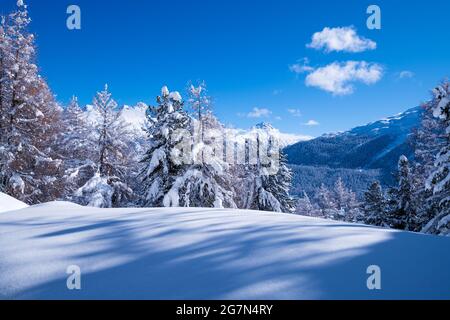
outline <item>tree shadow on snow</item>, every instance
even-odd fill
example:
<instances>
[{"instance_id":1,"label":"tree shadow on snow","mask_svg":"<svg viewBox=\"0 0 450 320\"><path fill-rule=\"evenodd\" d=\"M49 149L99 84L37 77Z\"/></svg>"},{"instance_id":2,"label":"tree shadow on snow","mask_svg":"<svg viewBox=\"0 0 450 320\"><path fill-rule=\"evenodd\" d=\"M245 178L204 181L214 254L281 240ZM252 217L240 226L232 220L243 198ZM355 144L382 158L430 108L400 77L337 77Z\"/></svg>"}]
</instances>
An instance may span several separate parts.
<instances>
[{"instance_id":1,"label":"tree shadow on snow","mask_svg":"<svg viewBox=\"0 0 450 320\"><path fill-rule=\"evenodd\" d=\"M450 298L450 239L423 236L411 233L382 231L362 226L352 229L350 225L333 224L321 225L280 223L272 225L268 222L242 224L239 220L214 216L218 211L198 214L194 211L181 214L169 213L166 224L163 218L145 220L145 212L131 218L111 219L92 225L86 225L39 235L36 241L40 238L57 238L61 236L96 231L83 237L88 244L108 243L107 247L70 255L70 250L86 243L71 243L67 248L71 261L80 266L82 271L82 289L70 291L66 287L67 275L62 272L58 279L38 285L10 298L67 299L378 299L430 298L437 299ZM369 276L366 272L368 265L378 265L381 269L381 290L368 290L366 283ZM95 271L89 271L91 259L107 259L112 256L122 258L123 262ZM372 236L376 239L368 245L358 242Z\"/></svg>"}]
</instances>

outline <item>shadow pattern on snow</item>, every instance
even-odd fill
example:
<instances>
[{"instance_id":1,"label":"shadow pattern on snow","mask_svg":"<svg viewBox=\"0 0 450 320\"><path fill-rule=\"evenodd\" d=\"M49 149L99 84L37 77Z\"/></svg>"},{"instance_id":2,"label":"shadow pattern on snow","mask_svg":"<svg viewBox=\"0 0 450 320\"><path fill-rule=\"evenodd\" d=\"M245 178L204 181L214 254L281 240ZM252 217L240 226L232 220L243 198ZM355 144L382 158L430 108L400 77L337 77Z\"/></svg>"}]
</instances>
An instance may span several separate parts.
<instances>
[{"instance_id":1,"label":"shadow pattern on snow","mask_svg":"<svg viewBox=\"0 0 450 320\"><path fill-rule=\"evenodd\" d=\"M450 239L380 229L288 215L228 210L194 210L190 209L174 209L124 210L111 212L94 209L92 215L63 214L58 225L48 217L34 220L28 216L13 223L0 221L0 226L23 233L21 250L36 250L32 268L23 268L23 278L30 277L15 292L5 291L1 287L8 284L8 278L0 278L0 290L2 296L11 299L233 299L420 299L437 299L450 298L450 259L449 255ZM69 291L66 287L65 267L70 264L80 265L82 273L82 290ZM368 265L380 265L382 272L382 291L369 291L366 285ZM7 270L28 262L24 260L15 261L12 251L0 249L0 254L5 256L6 263L0 262L0 267ZM48 270L48 277L34 275L35 270ZM40 258L39 251L49 254L53 260L48 260L45 254ZM43 221L52 222L44 228ZM0 243L0 247L5 245L4 239ZM26 248L28 242L34 247Z\"/></svg>"}]
</instances>

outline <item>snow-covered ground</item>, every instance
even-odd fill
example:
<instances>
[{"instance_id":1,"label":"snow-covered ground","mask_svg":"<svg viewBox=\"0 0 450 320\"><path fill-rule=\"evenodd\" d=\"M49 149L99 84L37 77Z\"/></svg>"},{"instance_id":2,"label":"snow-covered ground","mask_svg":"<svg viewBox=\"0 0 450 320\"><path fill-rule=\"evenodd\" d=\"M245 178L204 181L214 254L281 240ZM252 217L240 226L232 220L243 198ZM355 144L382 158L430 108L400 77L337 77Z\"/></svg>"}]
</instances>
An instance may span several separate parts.
<instances>
[{"instance_id":1,"label":"snow-covered ground","mask_svg":"<svg viewBox=\"0 0 450 320\"><path fill-rule=\"evenodd\" d=\"M56 202L0 214L0 298L9 299L92 298L159 299L312 299L353 298L357 299L398 298L450 298L450 238L429 236L284 214L220 209L173 208L137 209L106 209L84 208L70 203ZM368 291L366 270L369 265L378 265L381 269L381 290ZM78 265L81 269L81 290L68 290L66 286L68 265Z\"/></svg>"},{"instance_id":2,"label":"snow-covered ground","mask_svg":"<svg viewBox=\"0 0 450 320\"><path fill-rule=\"evenodd\" d=\"M20 201L5 194L0 192L0 213L9 211L14 210L16 210L28 207L28 205Z\"/></svg>"}]
</instances>

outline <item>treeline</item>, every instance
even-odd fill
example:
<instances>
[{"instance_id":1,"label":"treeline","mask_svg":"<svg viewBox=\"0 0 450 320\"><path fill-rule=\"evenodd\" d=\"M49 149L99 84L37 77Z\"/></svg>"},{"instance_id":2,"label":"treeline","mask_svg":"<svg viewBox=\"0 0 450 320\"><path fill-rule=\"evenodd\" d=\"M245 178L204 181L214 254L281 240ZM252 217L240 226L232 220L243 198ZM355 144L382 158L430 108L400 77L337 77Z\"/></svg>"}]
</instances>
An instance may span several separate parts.
<instances>
[{"instance_id":1,"label":"treeline","mask_svg":"<svg viewBox=\"0 0 450 320\"><path fill-rule=\"evenodd\" d=\"M291 193L295 196L301 197L305 191L309 196L313 196L315 193L321 186L323 184L329 189L333 189L336 182L340 177L348 189L352 189L356 194L358 199L362 199L365 191L374 180L380 180L382 177L382 172L378 169L357 169L335 168L320 166L314 166L294 165L289 163L289 167L292 171L293 175Z\"/></svg>"}]
</instances>

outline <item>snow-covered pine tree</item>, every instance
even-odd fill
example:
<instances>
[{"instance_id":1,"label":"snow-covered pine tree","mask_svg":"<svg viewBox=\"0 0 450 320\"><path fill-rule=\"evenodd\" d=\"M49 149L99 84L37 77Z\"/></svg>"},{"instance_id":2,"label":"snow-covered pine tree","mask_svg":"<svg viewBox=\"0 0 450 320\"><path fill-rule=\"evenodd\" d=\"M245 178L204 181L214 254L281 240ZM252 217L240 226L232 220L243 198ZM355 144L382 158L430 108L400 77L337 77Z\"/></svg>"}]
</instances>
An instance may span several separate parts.
<instances>
[{"instance_id":1,"label":"snow-covered pine tree","mask_svg":"<svg viewBox=\"0 0 450 320\"><path fill-rule=\"evenodd\" d=\"M370 186L364 195L364 201L362 207L364 215L364 221L366 224L378 226L387 226L386 205L386 200L379 182L375 180Z\"/></svg>"},{"instance_id":2,"label":"snow-covered pine tree","mask_svg":"<svg viewBox=\"0 0 450 320\"><path fill-rule=\"evenodd\" d=\"M278 151L279 157L278 165L280 165L276 174L270 174L267 176L263 176L263 185L266 191L267 191L274 195L274 196L280 204L281 212L290 213L294 212L295 208L295 202L290 193L292 182L292 173L291 169L287 165L287 160L286 156L281 149ZM264 184L264 179L267 181Z\"/></svg>"},{"instance_id":3,"label":"snow-covered pine tree","mask_svg":"<svg viewBox=\"0 0 450 320\"><path fill-rule=\"evenodd\" d=\"M62 163L54 152L58 134L61 108L57 104L48 86L38 73L38 69L35 63L35 53L34 36L28 32L28 26L31 20L28 15L27 6L18 1L18 7L16 11L1 19L0 28L1 41L0 46L0 190L30 204L53 200L60 197Z\"/></svg>"},{"instance_id":4,"label":"snow-covered pine tree","mask_svg":"<svg viewBox=\"0 0 450 320\"><path fill-rule=\"evenodd\" d=\"M433 192L426 188L425 182L434 169L434 164L436 156L445 145L447 141L447 135L445 131L444 123L437 118L433 116L433 100L422 104L423 113L422 111L420 126L414 130L411 136L411 144L414 150L414 164L412 167L412 177L414 189L413 198L414 205L416 209L416 219L413 231L420 231L425 225L429 221L435 216L438 210L438 205L433 199Z\"/></svg>"},{"instance_id":5,"label":"snow-covered pine tree","mask_svg":"<svg viewBox=\"0 0 450 320\"><path fill-rule=\"evenodd\" d=\"M251 134L255 138L247 140L245 153L249 156L253 143L256 151L256 164L251 164L251 160L243 167L245 168L241 186L245 193L243 208L247 209L291 213L295 211L295 202L291 196L290 191L292 180L292 175L291 171L288 167L286 157L281 149L276 137L271 134L270 125L266 124L256 126ZM261 161L264 157L263 152L267 152L267 164Z\"/></svg>"},{"instance_id":6,"label":"snow-covered pine tree","mask_svg":"<svg viewBox=\"0 0 450 320\"><path fill-rule=\"evenodd\" d=\"M390 214L390 226L394 228L406 230L411 230L414 228L416 215L412 196L414 191L409 161L406 156L402 155L399 159L398 164L398 187L392 190L391 191L391 199L394 204L393 210Z\"/></svg>"},{"instance_id":7,"label":"snow-covered pine tree","mask_svg":"<svg viewBox=\"0 0 450 320\"><path fill-rule=\"evenodd\" d=\"M423 103L421 107L423 111L422 113L419 127L413 131L411 138L411 144L414 150L414 159L415 165L413 171L415 178L419 180L424 181L434 169L434 164L436 156L445 145L447 136L445 131L445 127L443 122L433 115L433 100Z\"/></svg>"},{"instance_id":8,"label":"snow-covered pine tree","mask_svg":"<svg viewBox=\"0 0 450 320\"><path fill-rule=\"evenodd\" d=\"M93 101L93 107L95 112L98 116L93 123L94 129L89 139L95 144L92 162L95 164L95 174L81 187L76 191L75 195L82 204L97 207L117 207L126 203L133 197L133 191L127 184L128 173L130 164L128 155L130 150L130 143L129 145L130 134L128 126L121 118L121 110L112 98L107 85L105 85L105 89L97 94Z\"/></svg>"},{"instance_id":9,"label":"snow-covered pine tree","mask_svg":"<svg viewBox=\"0 0 450 320\"><path fill-rule=\"evenodd\" d=\"M433 91L433 95L432 106L433 114L436 118L440 119L446 128L447 140L445 145L438 154L435 163L435 170L431 173L426 182L426 188L434 194L430 197L429 201L437 205L438 209L434 216L426 225L422 230L424 232L442 235L450 235L450 81L445 81Z\"/></svg>"},{"instance_id":10,"label":"snow-covered pine tree","mask_svg":"<svg viewBox=\"0 0 450 320\"><path fill-rule=\"evenodd\" d=\"M187 165L184 173L177 178L165 197L165 205L169 203L171 206L200 207L237 208L234 199L234 190L232 186L232 178L230 174L229 165L225 160L223 146L225 134L224 128L213 114L211 104L211 99L206 93L206 85L202 81L196 88L192 84L189 88L189 103L191 107L195 112L196 120L192 120L191 133L193 133L192 164Z\"/></svg>"},{"instance_id":11,"label":"snow-covered pine tree","mask_svg":"<svg viewBox=\"0 0 450 320\"><path fill-rule=\"evenodd\" d=\"M183 108L184 104L180 95L177 91L171 93L165 85L161 91L161 95L157 97L157 106L150 106L147 113L148 123L147 131L149 139L149 148L141 161L143 168L140 174L142 181L142 205L146 207L151 207L178 206L177 199L178 193L173 192L169 195L168 194L174 185L176 179L183 176L192 158L189 150L184 150L188 154L181 154L185 161L179 158L180 153L179 145L183 143L191 131L191 119Z\"/></svg>"}]
</instances>

